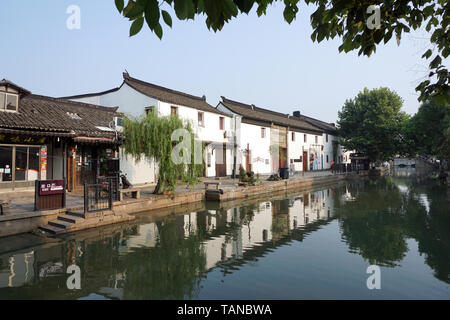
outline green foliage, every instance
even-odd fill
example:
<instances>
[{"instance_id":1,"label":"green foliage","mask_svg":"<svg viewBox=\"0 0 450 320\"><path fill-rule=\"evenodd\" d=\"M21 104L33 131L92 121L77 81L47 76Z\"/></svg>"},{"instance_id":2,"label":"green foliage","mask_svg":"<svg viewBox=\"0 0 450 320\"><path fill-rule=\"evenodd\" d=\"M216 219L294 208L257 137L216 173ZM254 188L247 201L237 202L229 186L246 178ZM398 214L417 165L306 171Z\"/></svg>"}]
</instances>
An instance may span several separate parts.
<instances>
[{"instance_id":1,"label":"green foliage","mask_svg":"<svg viewBox=\"0 0 450 320\"><path fill-rule=\"evenodd\" d=\"M155 111L148 114L148 115L133 119L125 119L125 131L124 129L125 140L124 144L125 154L130 155L138 161L143 157L155 160L159 165L158 185L155 191L156 193L175 190L179 179L191 186L197 184L203 172L203 164L195 164L193 160L195 155L195 150L194 146L195 136L189 123L185 123L177 116L159 117ZM181 137L179 141L172 141L172 133L178 129L184 129L188 131L191 137L191 160L189 164L177 164L172 161L172 152L175 146L181 142ZM182 150L180 156L184 155Z\"/></svg>"},{"instance_id":2,"label":"green foliage","mask_svg":"<svg viewBox=\"0 0 450 320\"><path fill-rule=\"evenodd\" d=\"M365 87L364 91L360 92L355 99L351 99L346 101L342 109L338 114L339 118L338 123L339 142L348 150L355 150L359 153L367 155L372 162L392 159L397 154L402 153L404 141L402 134L402 129L409 116L401 111L402 103L401 97L396 93L386 88L382 88L369 90Z\"/></svg>"},{"instance_id":3,"label":"green foliage","mask_svg":"<svg viewBox=\"0 0 450 320\"><path fill-rule=\"evenodd\" d=\"M389 42L395 33L396 40L399 45L403 34L410 32L411 28L415 30L425 25L425 31L430 32L430 44L436 51L433 57L433 50L427 50L422 57L431 60L429 78L418 85L416 90L420 92L419 101L424 101L431 96L436 96L440 103L450 102L450 80L449 71L442 62L450 55L450 32L449 28L450 14L450 2L445 0L425 0L421 1L395 0L360 0L356 1L340 0L305 0L306 4L315 6L316 10L310 17L313 32L311 36L312 41L319 42L337 37L342 38L342 43L339 47L339 52L349 52L358 49L358 54L369 56L375 52L378 45ZM206 15L206 26L216 32L222 30L224 25L240 14L248 14L254 6L258 16L266 15L267 6L282 0L160 0L128 0L126 7L123 0L115 0L118 11L132 22L130 36L137 34L142 28L144 17L149 28L161 39L163 35L163 31L160 21L161 15L166 25L172 28L172 19L170 13L162 8L164 5L173 9L178 20L189 20L201 15ZM299 0L283 0L285 7L283 14L284 20L289 23L295 20L298 12ZM367 12L368 6L379 5L381 23L379 28L369 29L366 24L372 13Z\"/></svg>"},{"instance_id":4,"label":"green foliage","mask_svg":"<svg viewBox=\"0 0 450 320\"><path fill-rule=\"evenodd\" d=\"M440 159L450 160L450 103L442 104L443 105L437 103L436 99L432 99L427 101L421 105L418 111L407 123L405 129L405 135L409 140L411 154L424 154L436 156Z\"/></svg>"},{"instance_id":5,"label":"green foliage","mask_svg":"<svg viewBox=\"0 0 450 320\"><path fill-rule=\"evenodd\" d=\"M240 166L239 177L239 181L244 183L248 183L250 185L254 185L260 182L259 176L258 174L255 178L255 175L253 171L249 171L247 172L241 167Z\"/></svg>"}]
</instances>

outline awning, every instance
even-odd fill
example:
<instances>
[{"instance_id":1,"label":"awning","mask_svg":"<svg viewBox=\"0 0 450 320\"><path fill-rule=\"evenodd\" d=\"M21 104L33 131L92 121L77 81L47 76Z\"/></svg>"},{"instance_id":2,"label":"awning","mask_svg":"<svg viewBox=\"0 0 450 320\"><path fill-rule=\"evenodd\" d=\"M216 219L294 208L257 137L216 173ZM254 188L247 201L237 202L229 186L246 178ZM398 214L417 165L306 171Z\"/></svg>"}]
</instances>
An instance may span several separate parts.
<instances>
[{"instance_id":1,"label":"awning","mask_svg":"<svg viewBox=\"0 0 450 320\"><path fill-rule=\"evenodd\" d=\"M21 130L5 128L0 128L0 133L2 133L14 135L25 135L32 136L53 137L73 137L74 135L73 133L65 132L59 132L53 131L49 132L43 131L37 131Z\"/></svg>"},{"instance_id":2,"label":"awning","mask_svg":"<svg viewBox=\"0 0 450 320\"><path fill-rule=\"evenodd\" d=\"M121 144L113 138L97 137L75 137L74 140L74 142L80 143L99 144Z\"/></svg>"}]
</instances>

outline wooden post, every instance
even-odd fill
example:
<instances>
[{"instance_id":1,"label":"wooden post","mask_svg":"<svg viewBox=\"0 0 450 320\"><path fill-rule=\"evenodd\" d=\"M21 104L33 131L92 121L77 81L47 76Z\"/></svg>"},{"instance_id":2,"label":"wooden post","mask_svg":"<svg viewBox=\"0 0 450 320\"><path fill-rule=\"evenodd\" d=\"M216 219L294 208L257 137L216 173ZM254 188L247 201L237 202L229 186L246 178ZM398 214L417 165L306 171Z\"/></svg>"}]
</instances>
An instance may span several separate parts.
<instances>
[{"instance_id":1,"label":"wooden post","mask_svg":"<svg viewBox=\"0 0 450 320\"><path fill-rule=\"evenodd\" d=\"M86 181L84 184L84 213L86 214L88 211L88 187Z\"/></svg>"}]
</instances>

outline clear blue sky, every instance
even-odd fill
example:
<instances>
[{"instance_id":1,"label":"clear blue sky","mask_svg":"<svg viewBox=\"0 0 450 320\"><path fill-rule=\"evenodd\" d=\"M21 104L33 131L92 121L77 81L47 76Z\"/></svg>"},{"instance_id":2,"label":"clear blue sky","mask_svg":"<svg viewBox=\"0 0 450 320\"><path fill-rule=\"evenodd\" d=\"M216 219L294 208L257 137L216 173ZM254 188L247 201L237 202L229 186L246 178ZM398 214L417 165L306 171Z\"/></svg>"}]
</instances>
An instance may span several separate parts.
<instances>
[{"instance_id":1,"label":"clear blue sky","mask_svg":"<svg viewBox=\"0 0 450 320\"><path fill-rule=\"evenodd\" d=\"M290 26L284 21L282 15L282 2L268 9L268 16L258 18L254 12L248 16L244 15L226 25L223 31L216 33L207 30L203 18L189 22L174 20L173 29L165 28L162 42L146 28L138 35L129 39L129 22L118 14L113 0L2 0L0 15L0 35L3 40L0 55L0 79L5 77L35 93L52 96L64 96L101 91L119 86L122 81L122 73L126 68L131 76L153 83L200 96L205 94L209 103L216 107L221 95L234 99L286 113L299 110L304 114L334 123L338 113L346 99L353 97L365 87L371 88L386 86L397 91L404 100L403 110L411 114L416 112L419 105L414 88L427 73L427 63L420 57L427 47L427 41L419 38L425 36L423 32L405 35L399 48L395 41L379 48L373 57L358 57L356 53L338 53L339 40L325 41L319 44L310 41L311 29L308 18L313 9L302 4L300 14ZM73 4L81 7L81 30L70 30L66 28L67 7Z\"/></svg>"}]
</instances>

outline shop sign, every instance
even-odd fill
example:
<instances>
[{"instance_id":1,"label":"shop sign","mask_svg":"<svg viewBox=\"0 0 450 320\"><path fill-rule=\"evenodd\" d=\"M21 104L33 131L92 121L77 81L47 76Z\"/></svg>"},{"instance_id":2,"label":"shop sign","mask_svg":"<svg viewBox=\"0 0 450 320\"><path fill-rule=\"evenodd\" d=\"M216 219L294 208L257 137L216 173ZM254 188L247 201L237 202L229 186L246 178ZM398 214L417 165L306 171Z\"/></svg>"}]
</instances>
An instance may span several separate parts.
<instances>
[{"instance_id":1,"label":"shop sign","mask_svg":"<svg viewBox=\"0 0 450 320\"><path fill-rule=\"evenodd\" d=\"M41 171L46 171L47 169L47 147L45 146L43 146L40 151L40 155Z\"/></svg>"},{"instance_id":2,"label":"shop sign","mask_svg":"<svg viewBox=\"0 0 450 320\"><path fill-rule=\"evenodd\" d=\"M43 181L39 181L39 195L43 196L47 195L62 194L64 191L64 180L47 180Z\"/></svg>"},{"instance_id":3,"label":"shop sign","mask_svg":"<svg viewBox=\"0 0 450 320\"><path fill-rule=\"evenodd\" d=\"M47 138L45 137L29 136L23 135L25 136L19 135L9 135L0 133L0 143L22 144L45 144L47 140Z\"/></svg>"}]
</instances>

